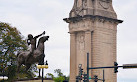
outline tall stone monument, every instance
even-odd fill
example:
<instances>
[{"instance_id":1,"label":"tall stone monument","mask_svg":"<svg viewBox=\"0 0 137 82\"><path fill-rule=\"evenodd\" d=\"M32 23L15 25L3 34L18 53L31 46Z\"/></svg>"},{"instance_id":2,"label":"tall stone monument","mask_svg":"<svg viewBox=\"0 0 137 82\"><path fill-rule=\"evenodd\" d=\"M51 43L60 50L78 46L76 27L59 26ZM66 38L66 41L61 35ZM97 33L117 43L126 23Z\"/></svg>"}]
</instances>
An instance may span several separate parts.
<instances>
[{"instance_id":1,"label":"tall stone monument","mask_svg":"<svg viewBox=\"0 0 137 82\"><path fill-rule=\"evenodd\" d=\"M70 10L69 18L65 18L64 20L68 23L69 23L70 43L70 82L76 82L76 76L77 76L79 71L78 66L80 64L82 64L83 71L86 72L87 64L87 57L86 53L88 52L90 54L89 58L90 62L89 61L90 67L91 67L114 66L114 62L118 61L117 60L116 53L117 52L116 49L117 30L117 26L118 24L124 22L122 21L117 19L117 16L113 8L112 4L112 0L74 0L74 5L71 11ZM115 72L114 74L114 69L105 69L105 82L117 82L117 76ZM90 76L92 77L95 75L97 75L99 79L103 77L102 69L97 69L95 70L90 70ZM90 81L93 82L93 80Z\"/></svg>"}]
</instances>

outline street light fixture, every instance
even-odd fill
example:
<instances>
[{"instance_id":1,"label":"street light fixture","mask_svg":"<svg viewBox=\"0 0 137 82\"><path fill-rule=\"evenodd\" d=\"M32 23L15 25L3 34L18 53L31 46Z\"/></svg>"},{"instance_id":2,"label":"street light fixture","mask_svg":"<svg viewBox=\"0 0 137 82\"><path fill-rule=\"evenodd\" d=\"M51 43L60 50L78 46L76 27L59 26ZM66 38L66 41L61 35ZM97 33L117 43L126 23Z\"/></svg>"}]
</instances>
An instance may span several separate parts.
<instances>
[{"instance_id":1,"label":"street light fixture","mask_svg":"<svg viewBox=\"0 0 137 82\"><path fill-rule=\"evenodd\" d=\"M3 81L8 79L8 77L6 76L0 76L0 81L3 80Z\"/></svg>"},{"instance_id":2,"label":"street light fixture","mask_svg":"<svg viewBox=\"0 0 137 82\"><path fill-rule=\"evenodd\" d=\"M43 69L42 68L48 69L48 65L47 60L45 65L37 65L38 70L39 69Z\"/></svg>"},{"instance_id":3,"label":"street light fixture","mask_svg":"<svg viewBox=\"0 0 137 82\"><path fill-rule=\"evenodd\" d=\"M136 68L137 68L137 64L123 64L123 69Z\"/></svg>"},{"instance_id":4,"label":"street light fixture","mask_svg":"<svg viewBox=\"0 0 137 82\"><path fill-rule=\"evenodd\" d=\"M4 65L5 63L5 58L3 54L4 59L3 57L3 59L1 59L0 63L2 63L2 73L0 77L0 81L3 80L2 82L4 82L4 80L8 80L8 78L5 74L5 70L6 66ZM8 61L7 63L9 63Z\"/></svg>"},{"instance_id":5,"label":"street light fixture","mask_svg":"<svg viewBox=\"0 0 137 82\"><path fill-rule=\"evenodd\" d=\"M48 65L47 60L45 65L37 65L38 70L39 69L42 69L42 82L43 82L43 74L44 68L47 69L48 69Z\"/></svg>"}]
</instances>

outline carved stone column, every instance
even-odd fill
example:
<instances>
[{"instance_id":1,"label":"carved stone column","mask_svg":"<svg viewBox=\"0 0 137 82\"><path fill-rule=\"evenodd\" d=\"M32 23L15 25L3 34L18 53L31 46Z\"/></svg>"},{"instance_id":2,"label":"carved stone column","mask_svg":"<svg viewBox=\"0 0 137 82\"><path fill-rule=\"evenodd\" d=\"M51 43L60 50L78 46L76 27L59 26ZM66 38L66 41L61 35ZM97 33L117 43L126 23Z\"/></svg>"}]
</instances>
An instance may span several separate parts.
<instances>
[{"instance_id":1,"label":"carved stone column","mask_svg":"<svg viewBox=\"0 0 137 82\"><path fill-rule=\"evenodd\" d=\"M76 37L75 33L70 33L70 76L71 74L70 79L71 77L70 82L75 82L76 76L77 75L76 72L77 72L76 67L77 67L76 62L76 57L77 59L76 54L76 42L75 41Z\"/></svg>"}]
</instances>

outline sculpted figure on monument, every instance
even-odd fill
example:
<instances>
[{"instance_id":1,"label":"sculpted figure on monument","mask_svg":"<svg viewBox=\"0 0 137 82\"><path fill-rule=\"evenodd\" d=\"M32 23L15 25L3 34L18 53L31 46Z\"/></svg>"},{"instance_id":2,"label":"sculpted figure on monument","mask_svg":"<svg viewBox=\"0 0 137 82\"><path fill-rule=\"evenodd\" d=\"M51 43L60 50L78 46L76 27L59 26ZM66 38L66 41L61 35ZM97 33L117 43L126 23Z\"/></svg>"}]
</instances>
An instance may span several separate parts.
<instances>
[{"instance_id":1,"label":"sculpted figure on monument","mask_svg":"<svg viewBox=\"0 0 137 82\"><path fill-rule=\"evenodd\" d=\"M23 63L26 67L26 70L28 70L32 64L37 63L40 61L41 57L43 57L44 53L44 42L48 40L49 36L44 36L39 39L37 47L36 46L36 39L42 35L45 34L45 30L43 33L39 35L34 37L33 39L33 37L30 33L28 36L28 38L27 42L29 46L31 43L31 50L29 51L21 51L17 53L17 65L18 69L17 67L17 72L19 72L20 67Z\"/></svg>"}]
</instances>

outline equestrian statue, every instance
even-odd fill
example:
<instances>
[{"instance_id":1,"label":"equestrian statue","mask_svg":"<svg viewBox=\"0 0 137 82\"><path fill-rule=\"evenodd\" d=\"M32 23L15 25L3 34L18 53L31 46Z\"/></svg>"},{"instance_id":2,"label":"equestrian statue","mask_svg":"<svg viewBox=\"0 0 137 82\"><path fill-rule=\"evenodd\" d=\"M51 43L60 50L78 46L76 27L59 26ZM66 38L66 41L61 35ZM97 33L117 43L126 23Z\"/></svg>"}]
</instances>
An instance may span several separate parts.
<instances>
[{"instance_id":1,"label":"equestrian statue","mask_svg":"<svg viewBox=\"0 0 137 82\"><path fill-rule=\"evenodd\" d=\"M28 34L28 38L27 41L28 45L31 45L31 47L30 51L19 51L17 54L17 72L19 72L19 70L22 64L24 64L26 67L26 72L30 67L31 65L36 63L40 62L44 55L44 42L46 42L48 40L49 36L43 36L42 35L46 34L45 33L45 30L43 33L34 37L33 36L32 34ZM37 39L39 36L40 38L38 42L38 44L36 48ZM41 38L40 36L41 36L42 36Z\"/></svg>"}]
</instances>

